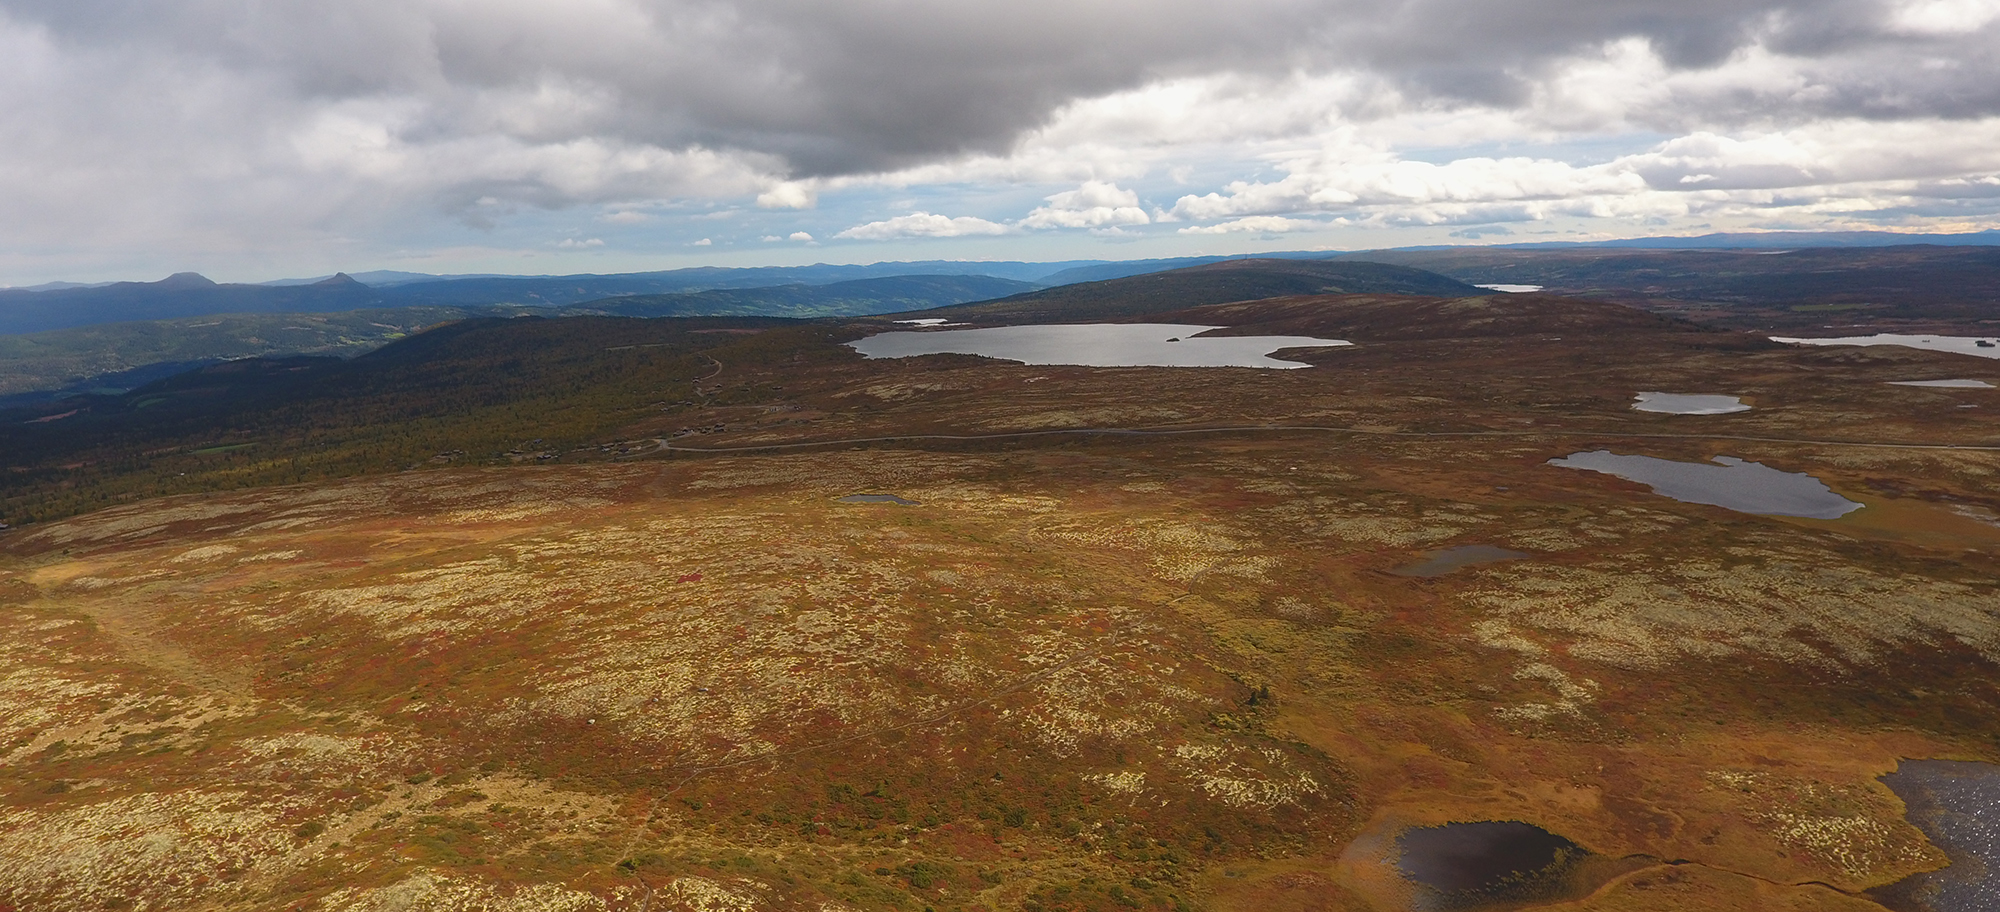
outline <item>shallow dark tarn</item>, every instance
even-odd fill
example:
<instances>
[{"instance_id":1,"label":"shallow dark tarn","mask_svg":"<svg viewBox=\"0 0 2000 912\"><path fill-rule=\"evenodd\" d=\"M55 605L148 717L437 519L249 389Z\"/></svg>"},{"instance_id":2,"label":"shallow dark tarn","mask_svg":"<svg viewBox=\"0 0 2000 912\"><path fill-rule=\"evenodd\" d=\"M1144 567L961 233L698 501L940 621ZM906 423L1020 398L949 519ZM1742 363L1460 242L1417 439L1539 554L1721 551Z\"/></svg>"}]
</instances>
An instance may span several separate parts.
<instances>
[{"instance_id":1,"label":"shallow dark tarn","mask_svg":"<svg viewBox=\"0 0 2000 912\"><path fill-rule=\"evenodd\" d=\"M1517 821L1483 821L1408 829L1397 837L1400 870L1411 881L1445 894L1472 899L1504 899L1534 891L1537 886L1552 880L1586 852L1572 841L1531 824Z\"/></svg>"},{"instance_id":2,"label":"shallow dark tarn","mask_svg":"<svg viewBox=\"0 0 2000 912\"><path fill-rule=\"evenodd\" d=\"M1426 553L1424 560L1389 571L1395 575L1424 578L1439 577L1463 568L1481 564L1526 558L1532 555L1490 545L1477 544L1452 547Z\"/></svg>"},{"instance_id":3,"label":"shallow dark tarn","mask_svg":"<svg viewBox=\"0 0 2000 912\"><path fill-rule=\"evenodd\" d=\"M837 498L838 503L881 503L901 505L919 505L916 501L908 500L898 496L882 494L857 494Z\"/></svg>"},{"instance_id":4,"label":"shallow dark tarn","mask_svg":"<svg viewBox=\"0 0 2000 912\"><path fill-rule=\"evenodd\" d=\"M2000 865L2000 766L1981 762L1937 760L1903 760L1896 771L1882 777L1882 781L1905 802L1908 819L1948 856L1951 864L1942 870L1917 874L1890 886L1869 891L1871 897L1898 912L1989 912L2000 908L2000 879L1992 875Z\"/></svg>"}]
</instances>

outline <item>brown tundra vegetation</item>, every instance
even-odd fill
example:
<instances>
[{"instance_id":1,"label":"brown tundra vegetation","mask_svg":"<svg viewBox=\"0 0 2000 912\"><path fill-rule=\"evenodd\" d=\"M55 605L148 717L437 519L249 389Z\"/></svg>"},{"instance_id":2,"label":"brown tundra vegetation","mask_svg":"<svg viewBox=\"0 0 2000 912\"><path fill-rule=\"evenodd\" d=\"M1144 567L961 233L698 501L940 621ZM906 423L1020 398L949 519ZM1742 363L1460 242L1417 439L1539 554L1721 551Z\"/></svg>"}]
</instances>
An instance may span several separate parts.
<instances>
[{"instance_id":1,"label":"brown tundra vegetation","mask_svg":"<svg viewBox=\"0 0 2000 912\"><path fill-rule=\"evenodd\" d=\"M693 394L544 460L443 461L306 483L153 498L8 531L0 546L0 910L814 910L1380 910L1426 908L1881 910L1884 888L1948 863L1880 779L1904 757L1999 761L2000 392L1891 386L1887 381L1982 374L1975 358L1895 349L1790 349L1613 307L1531 295L1474 299L1300 298L1201 308L1175 320L1354 340L1355 347L1294 353L1310 370L1033 367L958 355L866 362L838 345L880 325L711 335ZM1550 467L1547 460L1592 447L1698 462L1723 453L1818 477L1865 508L1839 520L1790 519L1677 502L1611 476ZM1533 888L1429 899L1397 869L1397 836L1410 827L1520 820L1572 840L1581 859ZM1629 409L1635 390L1740 394L1754 410L1725 416L1661 416ZM1502 546L1527 556L1423 579L1391 573L1442 547ZM1023 435L1137 427L1191 433ZM852 494L891 494L913 503L841 503Z\"/></svg>"}]
</instances>

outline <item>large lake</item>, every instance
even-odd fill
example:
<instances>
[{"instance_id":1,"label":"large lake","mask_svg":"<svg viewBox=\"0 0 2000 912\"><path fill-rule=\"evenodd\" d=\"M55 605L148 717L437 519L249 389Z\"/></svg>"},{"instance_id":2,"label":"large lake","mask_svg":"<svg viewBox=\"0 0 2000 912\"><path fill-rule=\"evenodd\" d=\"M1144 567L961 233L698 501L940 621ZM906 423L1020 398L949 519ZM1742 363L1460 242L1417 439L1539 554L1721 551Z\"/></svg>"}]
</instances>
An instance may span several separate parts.
<instances>
[{"instance_id":1,"label":"large lake","mask_svg":"<svg viewBox=\"0 0 2000 912\"><path fill-rule=\"evenodd\" d=\"M1942 870L1917 874L1900 883L1868 892L1873 897L1890 900L1889 907L1927 909L1936 912L1990 912L2000 906L2000 847L2000 767L1981 762L1902 759L1896 771L1880 778L1904 801L1907 818L1947 855L1951 864Z\"/></svg>"},{"instance_id":2,"label":"large lake","mask_svg":"<svg viewBox=\"0 0 2000 912\"><path fill-rule=\"evenodd\" d=\"M1834 520L1864 506L1839 495L1818 479L1804 473L1789 473L1730 456L1715 456L1714 464L1681 462L1640 455L1620 455L1604 450L1577 453L1548 461L1550 465L1605 473L1650 486L1658 494L1684 502L1712 505L1746 513Z\"/></svg>"},{"instance_id":3,"label":"large lake","mask_svg":"<svg viewBox=\"0 0 2000 912\"><path fill-rule=\"evenodd\" d=\"M1304 368L1312 365L1267 357L1272 352L1289 348L1339 347L1352 344L1346 341L1297 336L1239 336L1199 337L1200 333L1219 328L1199 325L1140 323L1132 324L1048 324L921 332L903 331L881 333L847 344L869 358L895 358L947 353L970 354L1037 365L1068 365L1110 367L1209 367Z\"/></svg>"},{"instance_id":4,"label":"large lake","mask_svg":"<svg viewBox=\"0 0 2000 912\"><path fill-rule=\"evenodd\" d=\"M1816 338L1769 337L1774 341L1783 343L1828 346L1851 346L1896 345L1915 348L1964 354L1987 358L2000 359L2000 337L1968 337L1922 334L1923 335L1883 333L1867 336Z\"/></svg>"},{"instance_id":5,"label":"large lake","mask_svg":"<svg viewBox=\"0 0 2000 912\"><path fill-rule=\"evenodd\" d=\"M1641 392L1636 394L1633 408L1640 411L1682 415L1714 415L1727 414L1750 410L1751 406L1743 403L1738 396L1705 394L1679 394L1660 392Z\"/></svg>"}]
</instances>

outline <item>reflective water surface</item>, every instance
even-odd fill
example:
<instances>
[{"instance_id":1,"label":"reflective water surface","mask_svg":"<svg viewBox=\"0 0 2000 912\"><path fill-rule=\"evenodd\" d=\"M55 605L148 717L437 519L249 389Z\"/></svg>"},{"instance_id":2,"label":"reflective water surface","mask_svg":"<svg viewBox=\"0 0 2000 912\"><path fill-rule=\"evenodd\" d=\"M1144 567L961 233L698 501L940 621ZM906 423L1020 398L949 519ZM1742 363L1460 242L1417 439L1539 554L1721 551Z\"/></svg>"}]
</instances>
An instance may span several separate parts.
<instances>
[{"instance_id":1,"label":"reflective water surface","mask_svg":"<svg viewBox=\"0 0 2000 912\"><path fill-rule=\"evenodd\" d=\"M1424 560L1390 571L1396 575L1426 578L1439 577L1463 568L1481 564L1526 558L1529 554L1489 545L1476 544L1459 546L1427 552Z\"/></svg>"},{"instance_id":2,"label":"reflective water surface","mask_svg":"<svg viewBox=\"0 0 2000 912\"><path fill-rule=\"evenodd\" d=\"M1474 821L1407 829L1397 837L1398 868L1407 879L1423 888L1417 898L1419 908L1442 909L1533 898L1550 892L1565 872L1588 853L1571 840L1534 825L1517 821Z\"/></svg>"},{"instance_id":3,"label":"reflective water surface","mask_svg":"<svg viewBox=\"0 0 2000 912\"><path fill-rule=\"evenodd\" d=\"M1548 461L1548 465L1605 473L1650 486L1655 493L1684 502L1714 505L1745 513L1834 520L1864 506L1832 491L1826 484L1809 474L1784 472L1764 465L1728 456L1716 456L1713 464L1681 462L1640 455L1620 455L1604 450L1577 453Z\"/></svg>"},{"instance_id":4,"label":"reflective water surface","mask_svg":"<svg viewBox=\"0 0 2000 912\"><path fill-rule=\"evenodd\" d=\"M1870 893L1890 908L1915 912L1989 912L2000 908L2000 835L2000 766L1980 762L1937 760L1903 760L1895 771L1881 778L1904 802L1908 819L1949 857L1950 866L1938 871L1917 874L1897 884Z\"/></svg>"},{"instance_id":5,"label":"reflective water surface","mask_svg":"<svg viewBox=\"0 0 2000 912\"><path fill-rule=\"evenodd\" d=\"M1111 366L1304 368L1312 365L1267 357L1269 353L1286 348L1338 347L1352 344L1346 341L1297 336L1198 336L1219 327L1178 324L1137 323L1133 324L1044 324L941 331L901 331L882 333L847 344L869 358L892 358L945 353L971 354L1038 365Z\"/></svg>"},{"instance_id":6,"label":"reflective water surface","mask_svg":"<svg viewBox=\"0 0 2000 912\"><path fill-rule=\"evenodd\" d=\"M1882 333L1868 336L1816 338L1769 337L1774 341L1784 343L1827 346L1854 345L1864 346L1877 345L1895 345L1930 350L1951 352L1989 358L2000 359L2000 337L1968 337L1925 334L1903 334Z\"/></svg>"},{"instance_id":7,"label":"reflective water surface","mask_svg":"<svg viewBox=\"0 0 2000 912\"><path fill-rule=\"evenodd\" d=\"M1743 403L1738 396L1705 394L1680 394L1661 392L1640 392L1635 395L1634 409L1647 412L1686 415L1711 415L1726 414L1751 410L1751 406Z\"/></svg>"}]
</instances>

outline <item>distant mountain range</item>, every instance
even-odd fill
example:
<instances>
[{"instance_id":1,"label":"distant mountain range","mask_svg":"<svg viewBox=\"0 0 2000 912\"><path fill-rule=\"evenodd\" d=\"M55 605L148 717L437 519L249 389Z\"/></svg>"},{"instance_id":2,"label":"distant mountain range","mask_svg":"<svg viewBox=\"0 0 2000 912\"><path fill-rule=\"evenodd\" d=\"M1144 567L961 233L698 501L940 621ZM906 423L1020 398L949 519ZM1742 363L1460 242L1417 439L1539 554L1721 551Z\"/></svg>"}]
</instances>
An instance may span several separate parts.
<instances>
[{"instance_id":1,"label":"distant mountain range","mask_svg":"<svg viewBox=\"0 0 2000 912\"><path fill-rule=\"evenodd\" d=\"M1483 293L1470 285L1540 286L1550 293L1618 302L1727 328L1806 331L1865 318L1919 329L2000 320L2000 233L1909 235L1879 232L1731 234L1564 244L1467 246L1336 253L1298 251L1263 255L1037 263L928 261L756 268L706 267L630 274L559 276L444 276L388 271L259 284L220 284L190 272L155 282L53 283L38 290L0 288L0 397L50 398L79 392L130 389L172 368L245 357L296 354L352 355L437 322L492 315L859 317L958 305L951 316L976 322L1120 319L1139 313L1283 296L1352 293L1457 296Z\"/></svg>"},{"instance_id":2,"label":"distant mountain range","mask_svg":"<svg viewBox=\"0 0 2000 912\"><path fill-rule=\"evenodd\" d=\"M328 314L231 314L106 324L0 337L0 409L86 393L116 394L186 369L233 359L298 355L355 356L437 324L481 316L511 316L523 311L518 308L452 308L410 307L345 311Z\"/></svg>"},{"instance_id":3,"label":"distant mountain range","mask_svg":"<svg viewBox=\"0 0 2000 912\"><path fill-rule=\"evenodd\" d=\"M219 285L195 274L180 274L158 283L123 283L98 289L18 294L0 303L19 308L7 316L15 321L67 319L69 327L0 337L0 405L24 405L83 393L116 394L181 370L234 359L308 354L349 356L372 350L424 327L470 317L530 314L644 317L862 317L981 302L953 312L959 318L987 321L1121 318L1150 312L1285 295L1383 293L1455 296L1486 293L1440 275L1401 265L1265 258L1228 260L1048 288L1024 281L985 275L893 275L833 282L606 296L591 292L636 284L631 277L569 277L562 279L458 279L373 289L344 274L301 286ZM741 281L732 271L704 270L702 276L639 277L643 281ZM148 319L80 325L95 306L99 313L142 314ZM779 274L823 278L861 267L815 267ZM509 302L504 292L527 287L540 295L531 307ZM1115 266L1151 270L1184 261L1156 260ZM1100 274L1071 264L1056 264L1069 277ZM894 269L909 264L880 264L866 269Z\"/></svg>"},{"instance_id":4,"label":"distant mountain range","mask_svg":"<svg viewBox=\"0 0 2000 912\"><path fill-rule=\"evenodd\" d=\"M1006 294L1041 285L1010 276L995 276L992 271L1038 274L1070 268L1073 264L884 263L867 266L827 266L744 269L709 268L604 276L524 277L477 277L411 280L375 287L342 273L307 284L252 285L218 284L196 273L179 273L157 282L128 282L40 291L0 290L0 336L114 323L174 319L218 314L323 313L402 307L483 307L503 305L554 308L629 296L685 295L720 290L799 288L847 283L841 294L850 306L813 309L812 315L871 313L952 303ZM927 274L937 279L921 292L907 282L884 294L885 306L861 303L875 298L867 289L851 283L904 278ZM714 298L727 304L723 313L755 312L756 293ZM790 312L803 295L766 291L778 314ZM928 268L949 269L941 273L910 272ZM946 280L978 279L971 285Z\"/></svg>"},{"instance_id":5,"label":"distant mountain range","mask_svg":"<svg viewBox=\"0 0 2000 912\"><path fill-rule=\"evenodd\" d=\"M903 275L982 275L1047 284L1045 277L1069 268L1109 263L1100 259L1037 263L1013 261L971 261L933 260L885 262L862 265L822 264L792 267L697 267L651 272L598 275L518 275L490 274L440 275L392 271L357 272L351 277L377 289L410 284L496 279L560 283L594 280L653 284L657 291L695 291L720 288L742 288L789 284L820 284ZM286 279L263 283L268 286L304 285L331 279L332 275L305 279Z\"/></svg>"},{"instance_id":6,"label":"distant mountain range","mask_svg":"<svg viewBox=\"0 0 2000 912\"><path fill-rule=\"evenodd\" d=\"M870 315L923 309L1010 296L1041 287L1027 282L982 275L914 275L863 279L819 285L796 284L744 289L718 289L670 294L621 296L572 305L567 311L631 317L752 316L799 318Z\"/></svg>"},{"instance_id":7,"label":"distant mountain range","mask_svg":"<svg viewBox=\"0 0 2000 912\"><path fill-rule=\"evenodd\" d=\"M179 273L157 282L121 282L98 287L61 289L36 292L16 290L0 291L0 334L15 334L138 320L155 320L225 313L334 312L381 306L381 293L343 275L309 285L278 287L216 283L195 273Z\"/></svg>"},{"instance_id":8,"label":"distant mountain range","mask_svg":"<svg viewBox=\"0 0 2000 912\"><path fill-rule=\"evenodd\" d=\"M83 325L0 336L0 406L46 400L80 392L119 392L165 375L152 366L164 363L184 368L239 358L313 354L352 356L431 325L478 316L551 315L845 317L904 311L1007 296L1040 287L1031 283L982 275L900 275L812 285L794 284L659 294L627 294L560 306L493 303L427 304L415 295L382 294L342 275L307 286L222 286L190 274L155 283L130 283L142 288L102 288L96 304L153 318ZM29 316L64 316L48 308L50 300L76 307L91 306L91 297L70 293L25 294ZM492 301L494 297L460 292L445 300ZM357 310L355 302L374 302Z\"/></svg>"},{"instance_id":9,"label":"distant mountain range","mask_svg":"<svg viewBox=\"0 0 2000 912\"><path fill-rule=\"evenodd\" d=\"M161 281L94 284L55 282L27 288L0 289L0 335L141 320L157 320L225 313L329 313L367 308L524 306L561 307L621 296L692 294L716 290L828 285L871 279L914 276L981 276L1047 287L1099 281L1241 259L1341 259L1405 263L1410 255L1438 252L1479 254L1499 251L1622 249L1686 250L1828 248L1868 248L1918 244L1961 247L2000 245L2000 230L1971 233L1914 235L1885 232L1784 232L1712 234L1696 237L1659 237L1577 243L1555 242L1478 246L1405 248L1357 252L1305 251L1118 261L1082 260L1037 263L1009 261L929 261L744 268L706 267L606 275L528 276L483 274L449 276L397 271L378 271L251 284L219 284L195 273L180 273ZM715 299L738 313L742 301L724 296Z\"/></svg>"}]
</instances>

